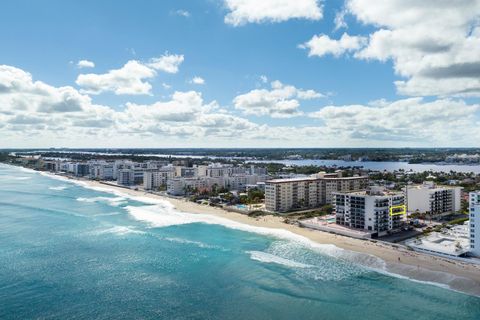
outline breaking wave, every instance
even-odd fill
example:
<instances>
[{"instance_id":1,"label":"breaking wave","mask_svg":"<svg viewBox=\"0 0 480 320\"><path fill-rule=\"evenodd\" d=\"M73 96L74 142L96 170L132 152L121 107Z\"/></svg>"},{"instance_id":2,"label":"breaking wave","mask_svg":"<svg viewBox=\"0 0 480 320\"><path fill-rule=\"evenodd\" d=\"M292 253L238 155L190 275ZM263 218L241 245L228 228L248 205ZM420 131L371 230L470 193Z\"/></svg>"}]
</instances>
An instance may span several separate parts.
<instances>
[{"instance_id":1,"label":"breaking wave","mask_svg":"<svg viewBox=\"0 0 480 320\"><path fill-rule=\"evenodd\" d=\"M75 200L82 202L87 202L91 203L98 202L106 203L112 206L118 207L119 206L124 205L128 203L127 199L123 197L117 197L113 198L107 197L103 197L99 196L101 197L90 197L92 198L80 197Z\"/></svg>"},{"instance_id":2,"label":"breaking wave","mask_svg":"<svg viewBox=\"0 0 480 320\"><path fill-rule=\"evenodd\" d=\"M137 234L145 234L145 232L134 228L129 226L114 226L107 229L99 230L92 232L91 234L95 235L112 234L118 235Z\"/></svg>"},{"instance_id":3,"label":"breaking wave","mask_svg":"<svg viewBox=\"0 0 480 320\"><path fill-rule=\"evenodd\" d=\"M200 223L220 225L232 229L259 234L287 241L275 242L266 254L274 255L281 259L291 260L306 265L311 264L304 259L300 261L295 257L289 256L287 252L294 253L303 252L303 254L308 255L313 251L321 255L330 257L349 262L349 267L353 268L353 264L375 269L385 270L385 264L383 260L372 255L364 254L346 250L339 248L331 244L319 244L304 237L283 229L268 228L252 226L233 221L220 217L203 214L194 214L176 210L172 204L166 202L158 205L142 206L141 207L129 206L125 207L129 213L135 220L142 221L155 228L195 223ZM259 253L255 253L255 257L259 258ZM316 263L323 259L317 259Z\"/></svg>"},{"instance_id":4,"label":"breaking wave","mask_svg":"<svg viewBox=\"0 0 480 320\"><path fill-rule=\"evenodd\" d=\"M67 188L69 187L65 185L60 185L62 186L49 187L50 190L61 191L66 189Z\"/></svg>"},{"instance_id":5,"label":"breaking wave","mask_svg":"<svg viewBox=\"0 0 480 320\"><path fill-rule=\"evenodd\" d=\"M145 203L150 205L141 207L127 206L125 208L134 219L145 222L152 227L165 227L184 224L195 223L217 224L232 229L259 234L279 239L286 240L294 245L298 245L321 254L344 261L355 268L352 274L363 272L370 270L382 273L394 277L408 279L416 282L439 286L452 289L446 284L439 283L432 279L434 281L423 281L404 276L397 274L398 270L394 270L381 259L372 255L345 250L330 244L320 244L299 235L283 229L278 229L252 226L240 223L223 218L204 214L194 214L176 210L172 204L167 200L157 199L153 199L149 197L132 196L120 191L105 187L92 186L86 182L61 177L46 173L40 173L52 178L76 184L88 189L104 192ZM290 259L284 256L280 256L281 259L291 260L295 263L306 264L301 260ZM297 268L304 270L313 270L316 268ZM268 252L266 254L275 255L274 253ZM254 257L259 258L258 252ZM430 272L428 269L424 272Z\"/></svg>"},{"instance_id":6,"label":"breaking wave","mask_svg":"<svg viewBox=\"0 0 480 320\"><path fill-rule=\"evenodd\" d=\"M258 251L249 251L246 253L249 253L252 260L256 260L262 262L269 263L273 263L295 268L310 268L314 266L310 265L309 265L287 259L264 252Z\"/></svg>"},{"instance_id":7,"label":"breaking wave","mask_svg":"<svg viewBox=\"0 0 480 320\"><path fill-rule=\"evenodd\" d=\"M225 251L226 250L218 246L212 245L207 244L199 241L194 241L182 238L172 237L167 237L165 238L161 238L161 240L164 240L176 243L191 245L192 245L196 246L200 248L213 249L219 249L223 251Z\"/></svg>"}]
</instances>

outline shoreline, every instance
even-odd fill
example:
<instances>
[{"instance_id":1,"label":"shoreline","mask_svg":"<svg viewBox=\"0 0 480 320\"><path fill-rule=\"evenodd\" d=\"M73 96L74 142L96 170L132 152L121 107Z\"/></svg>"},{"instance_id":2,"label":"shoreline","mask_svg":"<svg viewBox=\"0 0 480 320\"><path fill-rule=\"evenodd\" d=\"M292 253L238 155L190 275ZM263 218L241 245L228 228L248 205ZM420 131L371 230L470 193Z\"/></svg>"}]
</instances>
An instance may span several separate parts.
<instances>
[{"instance_id":1,"label":"shoreline","mask_svg":"<svg viewBox=\"0 0 480 320\"><path fill-rule=\"evenodd\" d=\"M250 226L288 231L294 234L305 238L318 244L329 244L348 251L374 256L385 262L385 269L372 268L376 271L394 276L435 285L446 286L453 290L472 295L480 296L480 265L472 264L408 250L396 244L389 245L379 241L361 240L333 234L317 230L310 229L284 223L282 217L274 216L263 216L259 218L254 218L243 214L227 211L221 208L207 206L184 200L167 197L138 190L129 189L95 181L73 179L83 182L92 187L108 189L134 197L145 197L154 200L162 200L171 203L175 209L186 213L211 215Z\"/></svg>"},{"instance_id":2,"label":"shoreline","mask_svg":"<svg viewBox=\"0 0 480 320\"><path fill-rule=\"evenodd\" d=\"M362 240L301 227L284 223L282 217L269 215L255 218L242 214L225 210L221 208L202 205L182 199L178 199L151 193L103 183L96 181L55 174L48 172L30 170L53 178L57 178L100 191L126 195L131 197L166 201L179 211L192 214L203 214L220 218L253 227L266 228L281 231L287 231L293 234L304 238L314 243L324 245L331 245L350 252L364 254L381 259L385 264L384 268L373 267L365 265L375 271L395 277L406 278L410 280L448 288L452 290L480 297L480 264L468 263L408 250L400 245L390 244L378 241Z\"/></svg>"}]
</instances>

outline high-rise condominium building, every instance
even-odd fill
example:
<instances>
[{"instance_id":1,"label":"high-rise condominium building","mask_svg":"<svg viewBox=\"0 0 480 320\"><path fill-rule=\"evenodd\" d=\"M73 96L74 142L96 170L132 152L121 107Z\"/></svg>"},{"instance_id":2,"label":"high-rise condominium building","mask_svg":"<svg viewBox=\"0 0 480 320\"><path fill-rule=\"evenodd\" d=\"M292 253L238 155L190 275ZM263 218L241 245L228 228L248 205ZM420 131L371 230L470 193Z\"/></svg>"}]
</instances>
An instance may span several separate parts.
<instances>
[{"instance_id":1,"label":"high-rise condominium building","mask_svg":"<svg viewBox=\"0 0 480 320\"><path fill-rule=\"evenodd\" d=\"M480 191L469 192L469 213L470 219L469 223L470 231L470 250L473 255L480 257Z\"/></svg>"},{"instance_id":2,"label":"high-rise condominium building","mask_svg":"<svg viewBox=\"0 0 480 320\"><path fill-rule=\"evenodd\" d=\"M336 215L336 223L345 226L356 229L360 229L372 232L372 236L381 236L392 230L398 229L403 225L406 218L405 196L403 192L390 192L377 188L372 188L367 191L340 193L334 193L334 211Z\"/></svg>"},{"instance_id":3,"label":"high-rise condominium building","mask_svg":"<svg viewBox=\"0 0 480 320\"><path fill-rule=\"evenodd\" d=\"M437 185L430 181L426 181L421 185L409 186L406 190L407 199L409 212L413 212L417 211L421 213L426 213L432 215L438 215L452 213L459 211L461 208L461 193L462 187L443 186Z\"/></svg>"}]
</instances>

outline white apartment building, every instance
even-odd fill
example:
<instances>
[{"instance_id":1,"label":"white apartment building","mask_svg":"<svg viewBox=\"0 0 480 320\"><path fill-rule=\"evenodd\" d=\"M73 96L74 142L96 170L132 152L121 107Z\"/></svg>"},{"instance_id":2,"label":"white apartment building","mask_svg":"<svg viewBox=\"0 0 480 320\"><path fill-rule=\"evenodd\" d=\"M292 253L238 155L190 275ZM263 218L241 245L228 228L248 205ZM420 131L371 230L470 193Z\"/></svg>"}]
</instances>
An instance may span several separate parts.
<instances>
[{"instance_id":1,"label":"white apartment building","mask_svg":"<svg viewBox=\"0 0 480 320\"><path fill-rule=\"evenodd\" d=\"M207 170L208 166L206 165L196 165L195 167L194 165L195 171L195 175L199 177L203 177L207 175Z\"/></svg>"},{"instance_id":2,"label":"white apartment building","mask_svg":"<svg viewBox=\"0 0 480 320\"><path fill-rule=\"evenodd\" d=\"M469 192L469 216L470 216L469 220L470 235L469 233L470 241L470 252L475 256L480 257L480 191Z\"/></svg>"},{"instance_id":3,"label":"white apartment building","mask_svg":"<svg viewBox=\"0 0 480 320\"><path fill-rule=\"evenodd\" d=\"M228 167L220 164L211 164L213 165L209 165L206 171L206 176L211 177L221 177L228 176L231 171L231 168Z\"/></svg>"},{"instance_id":4,"label":"white apartment building","mask_svg":"<svg viewBox=\"0 0 480 320\"><path fill-rule=\"evenodd\" d=\"M168 166L155 170L143 171L143 181L144 189L147 190L157 189L159 187L167 185L168 180L173 179L175 174L175 168L171 166L169 168Z\"/></svg>"},{"instance_id":5,"label":"white apartment building","mask_svg":"<svg viewBox=\"0 0 480 320\"><path fill-rule=\"evenodd\" d=\"M117 173L117 184L127 186L136 184L135 183L135 173L134 169L119 169Z\"/></svg>"},{"instance_id":6,"label":"white apartment building","mask_svg":"<svg viewBox=\"0 0 480 320\"><path fill-rule=\"evenodd\" d=\"M364 176L346 177L342 177L340 172L329 174L322 172L311 176L305 177L282 179L275 179L266 181L265 186L265 205L267 211L276 212L287 212L292 210L296 210L319 207L319 206L332 203L334 192L362 191L368 187L368 177Z\"/></svg>"},{"instance_id":7,"label":"white apartment building","mask_svg":"<svg viewBox=\"0 0 480 320\"><path fill-rule=\"evenodd\" d=\"M175 177L183 177L188 178L195 177L196 175L196 168L192 167L176 166L175 167Z\"/></svg>"},{"instance_id":8,"label":"white apartment building","mask_svg":"<svg viewBox=\"0 0 480 320\"><path fill-rule=\"evenodd\" d=\"M461 210L461 193L462 187L444 186L436 185L431 181L425 181L422 185L408 186L406 189L408 208L408 212L415 212L426 213L432 215L438 215L452 213Z\"/></svg>"},{"instance_id":9,"label":"white apartment building","mask_svg":"<svg viewBox=\"0 0 480 320\"><path fill-rule=\"evenodd\" d=\"M359 229L371 232L371 237L382 236L393 230L398 229L404 224L406 217L405 197L403 192L390 192L377 188L371 188L370 190L357 192L339 193L333 193L334 199L334 210L336 217L336 223L350 228Z\"/></svg>"},{"instance_id":10,"label":"white apartment building","mask_svg":"<svg viewBox=\"0 0 480 320\"><path fill-rule=\"evenodd\" d=\"M113 180L114 178L114 163L110 163L105 161L93 161L88 163L89 167L89 175L91 179L106 180Z\"/></svg>"},{"instance_id":11,"label":"white apartment building","mask_svg":"<svg viewBox=\"0 0 480 320\"><path fill-rule=\"evenodd\" d=\"M248 185L255 185L259 182L265 182L266 180L266 176L262 175L255 175L257 174L252 175L238 174L226 178L227 189L231 190L244 191L246 190Z\"/></svg>"},{"instance_id":12,"label":"white apartment building","mask_svg":"<svg viewBox=\"0 0 480 320\"><path fill-rule=\"evenodd\" d=\"M132 161L128 160L117 160L114 162L113 173L113 177L114 181L116 178L118 181L118 174L119 170L126 169L130 169L134 167L134 163Z\"/></svg>"},{"instance_id":13,"label":"white apartment building","mask_svg":"<svg viewBox=\"0 0 480 320\"><path fill-rule=\"evenodd\" d=\"M200 178L175 178L167 180L167 193L173 195L177 195L177 196L186 194L189 188L191 190L198 189L207 189L207 183L206 179Z\"/></svg>"}]
</instances>

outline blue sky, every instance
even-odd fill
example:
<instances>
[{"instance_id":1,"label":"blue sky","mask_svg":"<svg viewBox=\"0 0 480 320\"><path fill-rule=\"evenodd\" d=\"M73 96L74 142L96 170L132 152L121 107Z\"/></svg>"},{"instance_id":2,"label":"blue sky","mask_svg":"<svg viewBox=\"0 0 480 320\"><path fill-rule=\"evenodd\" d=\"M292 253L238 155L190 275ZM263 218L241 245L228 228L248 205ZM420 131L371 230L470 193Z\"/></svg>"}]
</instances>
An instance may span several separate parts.
<instances>
[{"instance_id":1,"label":"blue sky","mask_svg":"<svg viewBox=\"0 0 480 320\"><path fill-rule=\"evenodd\" d=\"M362 0L330 1L300 0L294 2L283 0L200 0L188 1L3 1L0 12L0 66L0 85L10 89L0 93L0 132L9 138L0 142L0 147L47 147L51 146L88 147L184 147L311 146L315 147L350 146L478 146L478 142L467 139L466 135L478 132L478 111L480 51L479 1L434 2ZM153 67L153 59L177 58L174 67ZM137 64L117 77L107 76L111 70L121 70L131 60ZM78 67L81 60L92 62L94 67ZM203 84L191 83L194 77L203 79ZM307 99L303 93L313 89Z\"/></svg>"}]
</instances>

